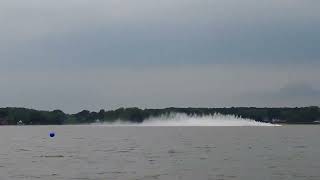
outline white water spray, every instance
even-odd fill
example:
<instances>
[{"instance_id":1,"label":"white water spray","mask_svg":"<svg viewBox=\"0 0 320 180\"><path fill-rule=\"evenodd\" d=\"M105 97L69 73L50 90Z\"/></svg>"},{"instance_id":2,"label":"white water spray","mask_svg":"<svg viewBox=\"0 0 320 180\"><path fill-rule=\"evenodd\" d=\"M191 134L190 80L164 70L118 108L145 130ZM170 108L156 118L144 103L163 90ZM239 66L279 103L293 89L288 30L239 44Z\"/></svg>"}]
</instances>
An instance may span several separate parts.
<instances>
[{"instance_id":1,"label":"white water spray","mask_svg":"<svg viewBox=\"0 0 320 180\"><path fill-rule=\"evenodd\" d=\"M120 120L113 123L107 123L99 124L97 125L116 126L279 126L279 125L261 122L259 122L249 119L241 118L234 115L225 115L219 114L199 116L200 115L189 115L182 113L172 113L168 114L165 114L161 116L157 117L152 117L148 119L144 120L144 122L142 123L133 123L121 121Z\"/></svg>"}]
</instances>

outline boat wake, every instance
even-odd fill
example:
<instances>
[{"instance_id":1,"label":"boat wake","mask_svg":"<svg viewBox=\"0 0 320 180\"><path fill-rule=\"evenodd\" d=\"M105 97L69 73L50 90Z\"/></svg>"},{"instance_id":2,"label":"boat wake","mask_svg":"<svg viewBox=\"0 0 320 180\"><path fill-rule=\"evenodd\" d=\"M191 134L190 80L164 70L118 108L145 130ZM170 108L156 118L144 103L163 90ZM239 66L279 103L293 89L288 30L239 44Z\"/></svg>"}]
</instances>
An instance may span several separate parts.
<instances>
[{"instance_id":1,"label":"boat wake","mask_svg":"<svg viewBox=\"0 0 320 180\"><path fill-rule=\"evenodd\" d=\"M249 119L238 117L234 115L226 115L218 114L201 116L197 115L189 115L182 113L172 113L170 114L165 114L161 116L157 117L152 117L148 119L144 120L144 122L140 123L133 123L122 121L121 120L111 123L99 123L94 125L113 126L280 126L278 125L269 123L259 122Z\"/></svg>"}]
</instances>

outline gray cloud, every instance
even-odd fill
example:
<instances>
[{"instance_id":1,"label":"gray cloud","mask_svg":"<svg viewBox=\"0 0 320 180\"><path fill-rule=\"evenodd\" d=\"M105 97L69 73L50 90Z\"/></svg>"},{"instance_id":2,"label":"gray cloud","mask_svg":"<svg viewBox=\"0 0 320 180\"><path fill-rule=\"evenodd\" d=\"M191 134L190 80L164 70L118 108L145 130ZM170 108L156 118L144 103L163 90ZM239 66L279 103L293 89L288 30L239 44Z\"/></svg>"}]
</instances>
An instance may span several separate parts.
<instances>
[{"instance_id":1,"label":"gray cloud","mask_svg":"<svg viewBox=\"0 0 320 180\"><path fill-rule=\"evenodd\" d=\"M0 2L0 81L2 89L0 106L23 106L44 109L61 108L72 112L82 109L115 108L121 106L159 107L170 106L251 106L296 105L317 104L318 91L308 89L309 85L318 90L319 81L320 35L320 1L308 0L270 0L266 1L244 0L211 1L205 0L163 0L159 1L153 0L124 1L114 0L103 1L97 0L32 0L28 1L4 0ZM295 99L293 87L281 89L289 84L306 84L295 92L302 91L306 95L299 95L300 99Z\"/></svg>"},{"instance_id":2,"label":"gray cloud","mask_svg":"<svg viewBox=\"0 0 320 180\"><path fill-rule=\"evenodd\" d=\"M192 64L235 63L249 62L254 63L299 63L318 62L320 55L320 39L318 35L320 28L319 2L310 0L303 1L295 0L267 1L257 2L252 0L238 1L212 1L202 0L198 1L190 0L183 1L173 0L155 1L151 0L128 1L118 1L114 0L106 1L69 0L67 1L35 0L24 2L13 0L1 2L0 11L0 22L3 26L0 31L1 40L0 45L0 62L13 66L71 66L75 64L85 66L131 65Z\"/></svg>"},{"instance_id":3,"label":"gray cloud","mask_svg":"<svg viewBox=\"0 0 320 180\"><path fill-rule=\"evenodd\" d=\"M289 107L312 106L320 106L320 88L315 85L304 83L294 82L283 87L275 90L262 92L256 92L245 95L241 97L237 97L239 102L246 102L246 105L253 106L259 106L266 107L270 106L283 107ZM247 102L245 99L243 98L247 98Z\"/></svg>"},{"instance_id":4,"label":"gray cloud","mask_svg":"<svg viewBox=\"0 0 320 180\"><path fill-rule=\"evenodd\" d=\"M319 72L316 67L300 66L281 67L272 65L259 66L245 65L240 66L226 65L214 65L212 66L180 66L149 68L125 68L75 69L71 71L64 70L56 71L57 70L47 71L39 70L35 72L1 72L0 81L2 89L0 106L23 106L44 109L51 109L60 108L72 112L78 111L84 108L94 110L101 108L111 109L123 106L157 107L178 106L208 106L212 107L231 106L251 106L279 105L277 99L279 94L269 94L275 101L266 103L265 98L256 95L276 92L288 84L296 84L303 81L307 84L315 83L314 88L320 89ZM314 98L307 101L294 101L295 105L305 105L307 102L311 104L318 103L318 99ZM290 98L285 98L281 103L291 105ZM282 95L287 93L287 90L281 90ZM304 72L307 67L309 72ZM294 96L289 94L288 97Z\"/></svg>"}]
</instances>

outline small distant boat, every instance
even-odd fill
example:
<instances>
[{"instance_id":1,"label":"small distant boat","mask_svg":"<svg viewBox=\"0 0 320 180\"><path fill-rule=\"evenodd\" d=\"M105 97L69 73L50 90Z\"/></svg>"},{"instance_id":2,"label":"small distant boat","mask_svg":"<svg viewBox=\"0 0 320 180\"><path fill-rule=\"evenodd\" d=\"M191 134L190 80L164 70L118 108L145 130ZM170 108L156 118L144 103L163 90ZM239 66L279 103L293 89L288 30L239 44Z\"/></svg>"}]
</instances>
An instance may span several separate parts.
<instances>
[{"instance_id":1,"label":"small distant boat","mask_svg":"<svg viewBox=\"0 0 320 180\"><path fill-rule=\"evenodd\" d=\"M24 125L23 121L21 120L20 119L17 123L17 125L21 126Z\"/></svg>"}]
</instances>

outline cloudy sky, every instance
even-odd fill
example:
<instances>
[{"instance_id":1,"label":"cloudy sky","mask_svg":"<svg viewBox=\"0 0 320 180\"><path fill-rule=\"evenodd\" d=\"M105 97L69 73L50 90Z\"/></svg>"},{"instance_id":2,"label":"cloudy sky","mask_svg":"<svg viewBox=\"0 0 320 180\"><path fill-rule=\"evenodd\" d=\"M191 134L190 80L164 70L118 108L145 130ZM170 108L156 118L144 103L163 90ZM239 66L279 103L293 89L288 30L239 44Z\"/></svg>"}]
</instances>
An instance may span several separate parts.
<instances>
[{"instance_id":1,"label":"cloudy sky","mask_svg":"<svg viewBox=\"0 0 320 180\"><path fill-rule=\"evenodd\" d=\"M136 106L143 108L158 108L171 106L188 107L271 106L299 106L320 105L320 1L313 0L203 0L47 0L0 0L0 103L0 107L15 106L49 110L61 109L67 112L76 112L82 109L94 110Z\"/></svg>"}]
</instances>

